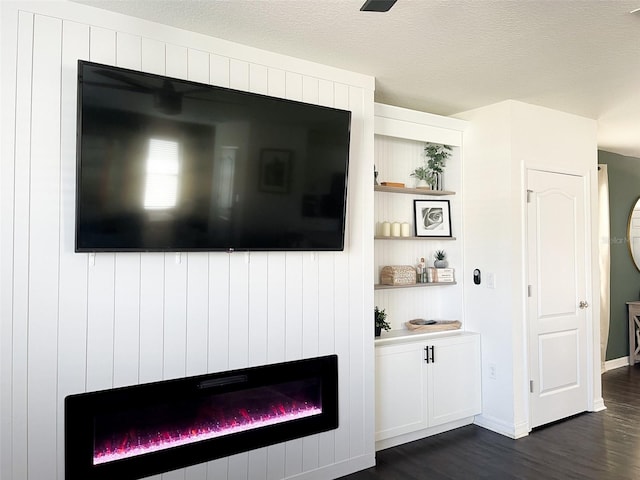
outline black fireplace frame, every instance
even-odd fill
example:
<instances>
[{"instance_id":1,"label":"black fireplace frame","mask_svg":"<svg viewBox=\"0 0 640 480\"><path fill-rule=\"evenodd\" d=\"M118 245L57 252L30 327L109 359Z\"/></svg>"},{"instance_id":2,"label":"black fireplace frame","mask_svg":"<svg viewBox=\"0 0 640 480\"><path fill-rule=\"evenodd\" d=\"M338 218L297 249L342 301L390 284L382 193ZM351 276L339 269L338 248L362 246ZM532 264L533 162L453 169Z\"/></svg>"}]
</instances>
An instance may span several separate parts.
<instances>
[{"instance_id":1,"label":"black fireplace frame","mask_svg":"<svg viewBox=\"0 0 640 480\"><path fill-rule=\"evenodd\" d=\"M72 395L65 397L65 480L133 480L278 443L338 428L338 355L326 356L197 376ZM186 395L207 395L220 394L310 378L319 378L321 386L321 413L284 422L167 449L95 465L93 461L93 445L95 437L96 412L110 412L142 406L150 398L162 398L164 402L178 401Z\"/></svg>"}]
</instances>

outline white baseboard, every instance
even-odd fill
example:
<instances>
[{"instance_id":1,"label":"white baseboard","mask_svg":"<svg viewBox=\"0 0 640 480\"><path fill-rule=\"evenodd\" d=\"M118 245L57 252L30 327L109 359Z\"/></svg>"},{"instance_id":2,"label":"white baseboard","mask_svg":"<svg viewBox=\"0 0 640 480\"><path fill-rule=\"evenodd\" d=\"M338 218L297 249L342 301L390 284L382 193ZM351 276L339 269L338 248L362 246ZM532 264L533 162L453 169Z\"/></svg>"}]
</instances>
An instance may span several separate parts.
<instances>
[{"instance_id":1,"label":"white baseboard","mask_svg":"<svg viewBox=\"0 0 640 480\"><path fill-rule=\"evenodd\" d=\"M598 398L600 399L595 399L593 405L593 412L598 412L606 410L606 405L605 407L604 401L602 397Z\"/></svg>"},{"instance_id":2,"label":"white baseboard","mask_svg":"<svg viewBox=\"0 0 640 480\"><path fill-rule=\"evenodd\" d=\"M313 470L287 477L287 480L322 480L338 478L370 467L375 466L375 454L371 453L351 458L350 459Z\"/></svg>"},{"instance_id":3,"label":"white baseboard","mask_svg":"<svg viewBox=\"0 0 640 480\"><path fill-rule=\"evenodd\" d=\"M525 421L518 424L515 424L514 433L514 438L517 439L527 436L528 436L531 430L530 426L528 421Z\"/></svg>"},{"instance_id":4,"label":"white baseboard","mask_svg":"<svg viewBox=\"0 0 640 480\"><path fill-rule=\"evenodd\" d=\"M517 439L528 435L529 433L528 424L524 424L516 425L502 421L493 417L489 417L485 415L480 415L475 417L474 424L513 439Z\"/></svg>"},{"instance_id":5,"label":"white baseboard","mask_svg":"<svg viewBox=\"0 0 640 480\"><path fill-rule=\"evenodd\" d=\"M389 438L387 438L376 441L375 447L377 451L385 449L410 442L430 436L438 434L464 426L469 425L473 423L474 417L467 417L462 419L432 427Z\"/></svg>"},{"instance_id":6,"label":"white baseboard","mask_svg":"<svg viewBox=\"0 0 640 480\"><path fill-rule=\"evenodd\" d=\"M616 359L610 360L605 362L604 367L604 372L630 365L629 364L629 356L624 356L626 357L621 357Z\"/></svg>"}]
</instances>

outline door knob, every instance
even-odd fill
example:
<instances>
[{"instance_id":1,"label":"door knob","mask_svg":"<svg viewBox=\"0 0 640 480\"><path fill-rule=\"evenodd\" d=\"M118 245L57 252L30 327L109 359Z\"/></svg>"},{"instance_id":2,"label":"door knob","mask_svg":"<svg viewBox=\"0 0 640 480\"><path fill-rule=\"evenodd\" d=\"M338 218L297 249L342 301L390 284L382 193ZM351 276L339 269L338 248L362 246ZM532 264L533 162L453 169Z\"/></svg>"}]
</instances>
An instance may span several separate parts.
<instances>
[{"instance_id":1,"label":"door knob","mask_svg":"<svg viewBox=\"0 0 640 480\"><path fill-rule=\"evenodd\" d=\"M589 305L588 304L586 301L580 301L579 303L579 307L580 309L584 309L588 308Z\"/></svg>"}]
</instances>

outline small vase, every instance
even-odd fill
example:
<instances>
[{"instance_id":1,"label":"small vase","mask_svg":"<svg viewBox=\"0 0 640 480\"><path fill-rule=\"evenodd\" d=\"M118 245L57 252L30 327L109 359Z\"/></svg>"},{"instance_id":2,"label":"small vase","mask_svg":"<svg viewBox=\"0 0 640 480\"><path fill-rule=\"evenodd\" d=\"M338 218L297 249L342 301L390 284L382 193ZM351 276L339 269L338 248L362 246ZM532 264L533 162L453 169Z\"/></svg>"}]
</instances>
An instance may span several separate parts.
<instances>
[{"instance_id":1,"label":"small vase","mask_svg":"<svg viewBox=\"0 0 640 480\"><path fill-rule=\"evenodd\" d=\"M382 334L381 333L382 328L377 326L375 326L375 336L378 337Z\"/></svg>"},{"instance_id":2,"label":"small vase","mask_svg":"<svg viewBox=\"0 0 640 480\"><path fill-rule=\"evenodd\" d=\"M435 178L434 183L434 190L440 191L444 190L443 181L443 172L438 172L440 173L434 173Z\"/></svg>"},{"instance_id":3,"label":"small vase","mask_svg":"<svg viewBox=\"0 0 640 480\"><path fill-rule=\"evenodd\" d=\"M427 181L423 179L418 181L416 185L416 188L429 189L430 187Z\"/></svg>"},{"instance_id":4,"label":"small vase","mask_svg":"<svg viewBox=\"0 0 640 480\"><path fill-rule=\"evenodd\" d=\"M435 260L434 263L434 267L437 268L447 268L448 266L448 261L445 259L441 260Z\"/></svg>"}]
</instances>

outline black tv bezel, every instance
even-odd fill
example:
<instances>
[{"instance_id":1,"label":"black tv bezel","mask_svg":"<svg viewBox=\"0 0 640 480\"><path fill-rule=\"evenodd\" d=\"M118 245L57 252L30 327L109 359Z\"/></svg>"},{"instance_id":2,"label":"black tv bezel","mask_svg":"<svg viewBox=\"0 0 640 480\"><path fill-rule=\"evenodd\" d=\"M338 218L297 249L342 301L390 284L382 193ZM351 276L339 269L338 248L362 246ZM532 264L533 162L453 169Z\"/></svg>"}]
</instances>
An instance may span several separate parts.
<instances>
[{"instance_id":1,"label":"black tv bezel","mask_svg":"<svg viewBox=\"0 0 640 480\"><path fill-rule=\"evenodd\" d=\"M228 253L239 252L285 252L289 251L294 252L316 251L339 252L344 251L345 246L348 204L348 185L351 150L351 131L352 111L348 110L278 97L252 92L162 75L79 59L77 63L77 102L76 125L76 164L74 232L74 252L79 253L109 253L130 252L134 253L191 252L224 252ZM83 107L82 100L83 74L82 69L84 65L144 76L160 80L168 80L175 81L201 88L232 92L239 95L297 105L302 105L322 110L339 111L347 115L348 121L347 135L348 139L347 154L345 161L345 181L344 185L341 238L340 246L323 248L319 247L239 247L232 245L216 247L209 246L201 248L193 247L164 247L160 248L124 247L111 247L107 248L97 247L80 247L78 223L81 209L82 148L82 115Z\"/></svg>"}]
</instances>

